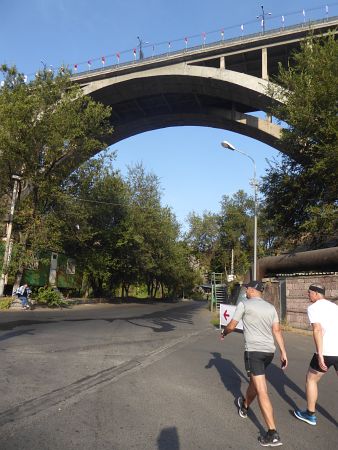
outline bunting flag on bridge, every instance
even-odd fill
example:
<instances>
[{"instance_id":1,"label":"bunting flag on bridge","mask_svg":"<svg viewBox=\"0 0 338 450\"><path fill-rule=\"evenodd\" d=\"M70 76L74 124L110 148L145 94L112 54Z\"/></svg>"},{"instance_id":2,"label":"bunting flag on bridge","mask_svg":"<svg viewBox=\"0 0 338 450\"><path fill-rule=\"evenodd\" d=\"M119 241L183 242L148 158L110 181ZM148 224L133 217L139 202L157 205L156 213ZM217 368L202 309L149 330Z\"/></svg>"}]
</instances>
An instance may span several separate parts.
<instances>
[{"instance_id":1,"label":"bunting flag on bridge","mask_svg":"<svg viewBox=\"0 0 338 450\"><path fill-rule=\"evenodd\" d=\"M242 35L243 37L244 28L244 24L240 24L242 25L240 26Z\"/></svg>"},{"instance_id":2,"label":"bunting flag on bridge","mask_svg":"<svg viewBox=\"0 0 338 450\"><path fill-rule=\"evenodd\" d=\"M185 42L185 46L187 50L188 41L188 37L186 37L184 38Z\"/></svg>"},{"instance_id":3,"label":"bunting flag on bridge","mask_svg":"<svg viewBox=\"0 0 338 450\"><path fill-rule=\"evenodd\" d=\"M224 40L224 29L222 29L221 32L221 39Z\"/></svg>"},{"instance_id":4,"label":"bunting flag on bridge","mask_svg":"<svg viewBox=\"0 0 338 450\"><path fill-rule=\"evenodd\" d=\"M74 71L77 72L78 68L78 64L74 64Z\"/></svg>"},{"instance_id":5,"label":"bunting flag on bridge","mask_svg":"<svg viewBox=\"0 0 338 450\"><path fill-rule=\"evenodd\" d=\"M171 46L171 42L169 40L168 45L168 52L170 53Z\"/></svg>"},{"instance_id":6,"label":"bunting flag on bridge","mask_svg":"<svg viewBox=\"0 0 338 450\"><path fill-rule=\"evenodd\" d=\"M92 62L93 61L89 60L87 62L89 70L91 69Z\"/></svg>"},{"instance_id":7,"label":"bunting flag on bridge","mask_svg":"<svg viewBox=\"0 0 338 450\"><path fill-rule=\"evenodd\" d=\"M306 13L304 8L302 12L302 14L304 19L304 23L306 18Z\"/></svg>"},{"instance_id":8,"label":"bunting flag on bridge","mask_svg":"<svg viewBox=\"0 0 338 450\"><path fill-rule=\"evenodd\" d=\"M206 41L206 32L202 32L203 46L205 45Z\"/></svg>"},{"instance_id":9,"label":"bunting flag on bridge","mask_svg":"<svg viewBox=\"0 0 338 450\"><path fill-rule=\"evenodd\" d=\"M136 60L136 49L134 48L133 50L134 60Z\"/></svg>"},{"instance_id":10,"label":"bunting flag on bridge","mask_svg":"<svg viewBox=\"0 0 338 450\"><path fill-rule=\"evenodd\" d=\"M104 66L106 61L105 56L102 56L101 59L102 66Z\"/></svg>"},{"instance_id":11,"label":"bunting flag on bridge","mask_svg":"<svg viewBox=\"0 0 338 450\"><path fill-rule=\"evenodd\" d=\"M327 18L328 19L329 8L327 4L325 7L325 10Z\"/></svg>"},{"instance_id":12,"label":"bunting flag on bridge","mask_svg":"<svg viewBox=\"0 0 338 450\"><path fill-rule=\"evenodd\" d=\"M119 65L120 61L120 53L118 53L120 52L116 53L117 62Z\"/></svg>"}]
</instances>

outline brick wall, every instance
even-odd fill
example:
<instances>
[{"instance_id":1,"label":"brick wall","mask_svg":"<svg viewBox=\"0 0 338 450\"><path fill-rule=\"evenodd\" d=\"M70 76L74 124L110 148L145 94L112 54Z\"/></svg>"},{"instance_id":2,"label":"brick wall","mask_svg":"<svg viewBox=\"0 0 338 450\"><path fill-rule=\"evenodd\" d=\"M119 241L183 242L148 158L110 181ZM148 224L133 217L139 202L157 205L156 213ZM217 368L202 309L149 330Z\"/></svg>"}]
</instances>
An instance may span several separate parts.
<instances>
[{"instance_id":1,"label":"brick wall","mask_svg":"<svg viewBox=\"0 0 338 450\"><path fill-rule=\"evenodd\" d=\"M338 301L338 275L310 275L312 276L286 277L286 320L288 324L294 327L304 329L312 329L308 321L307 312L307 308L309 304L307 293L309 285L314 283L324 285L326 289L326 293L325 297L329 300Z\"/></svg>"}]
</instances>

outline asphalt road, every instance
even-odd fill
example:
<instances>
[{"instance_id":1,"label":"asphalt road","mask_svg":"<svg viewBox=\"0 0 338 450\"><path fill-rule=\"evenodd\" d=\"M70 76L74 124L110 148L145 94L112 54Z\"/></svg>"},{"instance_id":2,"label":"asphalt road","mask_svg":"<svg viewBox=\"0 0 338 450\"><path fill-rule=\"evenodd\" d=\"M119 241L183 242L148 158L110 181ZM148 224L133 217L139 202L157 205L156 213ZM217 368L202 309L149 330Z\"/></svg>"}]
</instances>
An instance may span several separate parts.
<instances>
[{"instance_id":1,"label":"asphalt road","mask_svg":"<svg viewBox=\"0 0 338 450\"><path fill-rule=\"evenodd\" d=\"M256 403L247 419L241 419L234 404L235 398L246 389L247 381L242 361L243 339L241 333L234 333L221 342L218 333L210 323L210 314L203 304L188 301L176 304L122 305L84 305L65 311L0 312L0 450L104 450L155 449L159 450L260 449L257 438L263 427L263 421ZM313 348L312 337L286 331L285 336L291 367L284 373L280 370L277 355L268 373L270 393L275 410L276 422L286 449L334 449L337 443L337 420L338 414L337 377L332 369L321 381L318 409L318 425L314 428L292 417L292 410L297 406L304 408L304 377Z\"/></svg>"}]
</instances>

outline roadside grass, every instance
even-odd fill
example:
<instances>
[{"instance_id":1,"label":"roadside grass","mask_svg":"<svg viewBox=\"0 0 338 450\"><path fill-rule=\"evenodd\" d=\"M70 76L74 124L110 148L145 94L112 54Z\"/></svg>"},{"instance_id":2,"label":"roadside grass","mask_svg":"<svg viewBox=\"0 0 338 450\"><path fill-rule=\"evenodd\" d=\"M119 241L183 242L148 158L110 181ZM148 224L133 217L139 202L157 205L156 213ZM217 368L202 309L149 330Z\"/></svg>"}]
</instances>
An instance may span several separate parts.
<instances>
[{"instance_id":1,"label":"roadside grass","mask_svg":"<svg viewBox=\"0 0 338 450\"><path fill-rule=\"evenodd\" d=\"M9 309L12 303L12 298L2 298L4 299L0 299L0 310L4 310Z\"/></svg>"}]
</instances>

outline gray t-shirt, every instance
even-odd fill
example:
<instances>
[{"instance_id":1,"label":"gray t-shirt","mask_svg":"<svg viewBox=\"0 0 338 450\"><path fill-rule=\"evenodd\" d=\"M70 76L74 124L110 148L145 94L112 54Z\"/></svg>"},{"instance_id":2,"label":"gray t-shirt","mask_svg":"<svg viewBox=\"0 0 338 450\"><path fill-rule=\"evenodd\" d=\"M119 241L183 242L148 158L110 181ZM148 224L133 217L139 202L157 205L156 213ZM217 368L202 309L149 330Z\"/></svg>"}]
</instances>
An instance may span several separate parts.
<instances>
[{"instance_id":1,"label":"gray t-shirt","mask_svg":"<svg viewBox=\"0 0 338 450\"><path fill-rule=\"evenodd\" d=\"M239 321L242 319L243 323L245 346L245 351L257 351L261 352L274 353L276 349L272 332L272 324L279 322L278 316L274 306L261 298L257 297L242 301L238 304L232 319Z\"/></svg>"}]
</instances>

